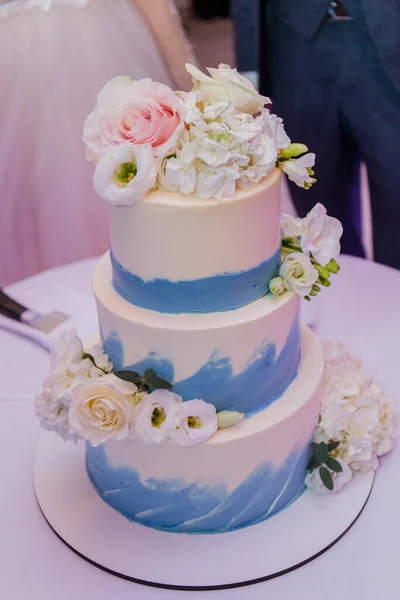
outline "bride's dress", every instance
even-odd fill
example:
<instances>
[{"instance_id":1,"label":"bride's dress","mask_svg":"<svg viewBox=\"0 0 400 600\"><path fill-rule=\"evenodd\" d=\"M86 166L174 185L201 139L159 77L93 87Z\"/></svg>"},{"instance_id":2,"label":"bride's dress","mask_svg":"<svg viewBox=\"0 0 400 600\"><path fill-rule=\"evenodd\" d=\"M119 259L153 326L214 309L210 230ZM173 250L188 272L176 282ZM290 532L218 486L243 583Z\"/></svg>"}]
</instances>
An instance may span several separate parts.
<instances>
[{"instance_id":1,"label":"bride's dress","mask_svg":"<svg viewBox=\"0 0 400 600\"><path fill-rule=\"evenodd\" d=\"M98 90L112 76L127 74L134 78L150 77L170 85L175 85L144 19L132 0L0 0L0 286L47 268L104 252L109 245L105 203L95 196L92 186L93 166L86 161L81 138L84 120L93 108Z\"/></svg>"}]
</instances>

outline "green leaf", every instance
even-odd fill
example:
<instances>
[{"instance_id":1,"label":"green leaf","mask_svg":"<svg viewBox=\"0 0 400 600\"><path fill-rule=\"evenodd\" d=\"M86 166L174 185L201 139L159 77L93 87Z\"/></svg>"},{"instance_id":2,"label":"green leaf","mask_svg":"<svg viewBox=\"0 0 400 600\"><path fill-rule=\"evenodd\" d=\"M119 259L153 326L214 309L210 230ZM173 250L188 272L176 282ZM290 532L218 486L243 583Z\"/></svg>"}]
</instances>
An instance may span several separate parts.
<instances>
[{"instance_id":1,"label":"green leaf","mask_svg":"<svg viewBox=\"0 0 400 600\"><path fill-rule=\"evenodd\" d=\"M336 441L329 442L328 445L328 452L332 452L332 451L337 449L339 447L340 443L339 441L335 440Z\"/></svg>"},{"instance_id":2,"label":"green leaf","mask_svg":"<svg viewBox=\"0 0 400 600\"><path fill-rule=\"evenodd\" d=\"M133 371L127 370L121 370L114 373L116 376L122 380L127 381L133 383L137 385L141 383L142 380L141 375Z\"/></svg>"},{"instance_id":3,"label":"green leaf","mask_svg":"<svg viewBox=\"0 0 400 600\"><path fill-rule=\"evenodd\" d=\"M166 380L162 378L158 377L153 369L147 369L144 373L143 379L144 379L146 385L153 389L170 389L174 386Z\"/></svg>"},{"instance_id":4,"label":"green leaf","mask_svg":"<svg viewBox=\"0 0 400 600\"><path fill-rule=\"evenodd\" d=\"M156 389L170 389L174 386L171 383L166 380L163 379L156 376L155 376L148 380L147 379L147 383L151 388Z\"/></svg>"},{"instance_id":5,"label":"green leaf","mask_svg":"<svg viewBox=\"0 0 400 600\"><path fill-rule=\"evenodd\" d=\"M308 296L304 296L304 300L305 300L310 302L311 300L311 298L307 295Z\"/></svg>"},{"instance_id":6,"label":"green leaf","mask_svg":"<svg viewBox=\"0 0 400 600\"><path fill-rule=\"evenodd\" d=\"M337 473L339 473L343 471L343 469L341 465L336 459L332 458L328 458L326 462L326 466L331 470Z\"/></svg>"},{"instance_id":7,"label":"green leaf","mask_svg":"<svg viewBox=\"0 0 400 600\"><path fill-rule=\"evenodd\" d=\"M324 485L329 491L333 491L334 487L332 476L330 472L326 467L322 466L319 469L319 473L321 480Z\"/></svg>"},{"instance_id":8,"label":"green leaf","mask_svg":"<svg viewBox=\"0 0 400 600\"><path fill-rule=\"evenodd\" d=\"M307 465L307 470L312 471L318 467L319 465L317 460L315 456L311 456Z\"/></svg>"},{"instance_id":9,"label":"green leaf","mask_svg":"<svg viewBox=\"0 0 400 600\"><path fill-rule=\"evenodd\" d=\"M328 448L326 443L322 442L317 445L317 446L315 450L315 455L316 459L320 465L325 463L327 461L328 457Z\"/></svg>"},{"instance_id":10,"label":"green leaf","mask_svg":"<svg viewBox=\"0 0 400 600\"><path fill-rule=\"evenodd\" d=\"M155 371L153 369L149 368L150 369L146 369L144 373L143 377L147 382L147 379L152 377L156 375Z\"/></svg>"}]
</instances>

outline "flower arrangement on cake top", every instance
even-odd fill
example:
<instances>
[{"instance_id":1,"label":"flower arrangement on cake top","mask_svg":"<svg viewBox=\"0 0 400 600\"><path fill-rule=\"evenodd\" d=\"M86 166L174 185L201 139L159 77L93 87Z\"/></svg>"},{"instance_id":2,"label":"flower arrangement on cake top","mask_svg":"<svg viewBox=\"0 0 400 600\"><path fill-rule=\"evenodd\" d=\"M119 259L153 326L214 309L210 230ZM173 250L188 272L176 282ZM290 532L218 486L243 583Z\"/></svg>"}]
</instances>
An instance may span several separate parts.
<instances>
[{"instance_id":1,"label":"flower arrangement on cake top","mask_svg":"<svg viewBox=\"0 0 400 600\"><path fill-rule=\"evenodd\" d=\"M95 161L94 186L99 196L113 205L131 205L156 186L187 194L195 193L200 199L232 197L237 187L245 187L257 183L276 167L280 167L296 184L307 189L316 181L313 177L314 154L305 154L308 148L302 144L292 144L283 127L282 120L264 107L271 100L259 94L250 81L228 66L223 64L216 69L208 69L210 77L192 65L186 65L195 85L191 92L173 92L168 86L145 79L135 81L128 77L117 77L109 81L99 93L96 106L85 122L83 138L87 159Z\"/></svg>"}]
</instances>

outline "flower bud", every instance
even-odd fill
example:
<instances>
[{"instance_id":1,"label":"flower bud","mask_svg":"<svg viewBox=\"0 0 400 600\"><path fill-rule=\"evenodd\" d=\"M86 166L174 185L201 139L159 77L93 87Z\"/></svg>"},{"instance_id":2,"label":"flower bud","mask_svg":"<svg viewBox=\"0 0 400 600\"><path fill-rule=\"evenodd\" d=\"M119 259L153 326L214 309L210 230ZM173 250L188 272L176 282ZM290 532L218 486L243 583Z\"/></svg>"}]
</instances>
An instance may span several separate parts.
<instances>
[{"instance_id":1,"label":"flower bud","mask_svg":"<svg viewBox=\"0 0 400 600\"><path fill-rule=\"evenodd\" d=\"M285 289L283 279L282 277L275 277L269 282L269 286L270 292L274 295L279 295L283 293Z\"/></svg>"},{"instance_id":2,"label":"flower bud","mask_svg":"<svg viewBox=\"0 0 400 600\"><path fill-rule=\"evenodd\" d=\"M282 158L287 158L296 157L307 152L309 148L305 145L300 143L292 143L287 146L287 147L280 150L280 155L278 155Z\"/></svg>"},{"instance_id":3,"label":"flower bud","mask_svg":"<svg viewBox=\"0 0 400 600\"><path fill-rule=\"evenodd\" d=\"M232 426L238 423L244 419L244 414L236 411L229 411L225 410L218 413L217 414L218 425L218 429L221 429Z\"/></svg>"}]
</instances>

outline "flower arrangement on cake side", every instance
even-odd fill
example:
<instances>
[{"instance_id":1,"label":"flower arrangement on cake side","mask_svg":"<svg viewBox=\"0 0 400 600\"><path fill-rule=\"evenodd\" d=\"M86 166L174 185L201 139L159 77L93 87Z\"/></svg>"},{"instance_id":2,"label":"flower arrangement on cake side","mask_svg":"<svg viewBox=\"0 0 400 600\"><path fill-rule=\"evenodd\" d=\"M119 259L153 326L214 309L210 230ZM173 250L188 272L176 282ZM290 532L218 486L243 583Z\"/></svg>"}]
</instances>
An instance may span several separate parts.
<instances>
[{"instance_id":1,"label":"flower arrangement on cake side","mask_svg":"<svg viewBox=\"0 0 400 600\"><path fill-rule=\"evenodd\" d=\"M244 414L234 411L217 412L214 405L199 399L185 401L171 390L173 386L150 369L141 374L130 371L115 371L101 344L95 345L89 352L85 352L82 342L73 329L62 333L54 342L51 358L51 369L36 400L36 412L43 428L56 433L65 441L85 440L95 446L111 440L134 438L146 444L173 443L184 446L191 446L207 441L220 429L238 424L244 419ZM363 373L360 363L352 358L341 345L324 342L325 368L322 384L323 397L318 427L315 434L306 485L320 493L340 490L357 471L365 472L379 468L379 458L391 450L397 431L397 409L392 400Z\"/></svg>"},{"instance_id":2,"label":"flower arrangement on cake side","mask_svg":"<svg viewBox=\"0 0 400 600\"><path fill-rule=\"evenodd\" d=\"M314 154L306 154L308 150L304 144L292 144L283 127L282 120L264 107L271 100L259 94L250 81L228 66L221 63L217 69L208 69L210 77L192 65L187 65L188 72L192 75L194 86L191 92L174 92L166 85L147 79L135 81L128 77L117 77L109 81L99 93L96 106L85 122L83 138L88 159L95 162L94 187L99 196L113 205L131 205L156 186L206 199L213 198L221 199L233 196L237 187L245 187L257 183L276 167L280 167L295 184L307 189L316 181L313 177Z\"/></svg>"},{"instance_id":3,"label":"flower arrangement on cake side","mask_svg":"<svg viewBox=\"0 0 400 600\"><path fill-rule=\"evenodd\" d=\"M300 296L309 301L321 291L321 285L328 288L331 284L330 276L339 272L340 268L337 262L340 252L340 241L343 231L342 225L338 219L328 216L325 207L318 202L304 219L295 218L290 215L284 214L281 221L282 245L281 263L278 276L272 279L269 284L269 290L275 295L280 295L286 290L291 290Z\"/></svg>"},{"instance_id":4,"label":"flower arrangement on cake side","mask_svg":"<svg viewBox=\"0 0 400 600\"><path fill-rule=\"evenodd\" d=\"M393 400L378 387L371 382L371 378L362 371L361 363L353 358L342 345L323 342L325 368L322 383L322 402L319 422L312 447L312 454L308 466L309 474L306 479L306 485L320 493L339 490L352 479L354 473L375 470L379 467L379 458L391 451L397 432L398 409Z\"/></svg>"},{"instance_id":5,"label":"flower arrangement on cake side","mask_svg":"<svg viewBox=\"0 0 400 600\"><path fill-rule=\"evenodd\" d=\"M222 411L217 413L215 406L200 399L185 401L178 395L170 391L173 386L150 369L141 374L125 370L115 371L101 344L94 345L89 352L85 352L82 341L73 329L62 333L53 345L51 357L51 371L43 383L41 392L36 399L36 414L40 418L42 427L59 435L66 441L76 441L83 439L96 446L111 439L120 440L133 436L145 443L160 443L168 440L184 446L190 446L206 441L219 429L236 424L244 418L244 414L234 411Z\"/></svg>"}]
</instances>

